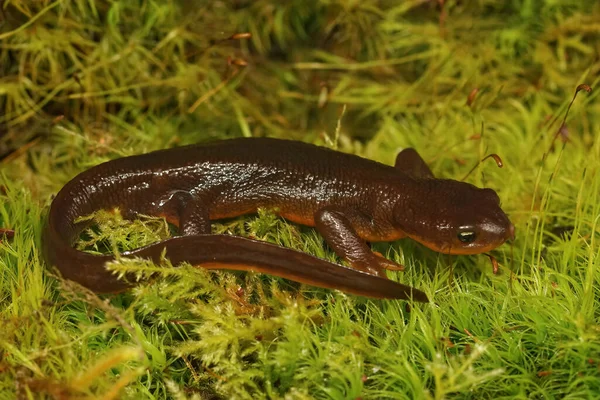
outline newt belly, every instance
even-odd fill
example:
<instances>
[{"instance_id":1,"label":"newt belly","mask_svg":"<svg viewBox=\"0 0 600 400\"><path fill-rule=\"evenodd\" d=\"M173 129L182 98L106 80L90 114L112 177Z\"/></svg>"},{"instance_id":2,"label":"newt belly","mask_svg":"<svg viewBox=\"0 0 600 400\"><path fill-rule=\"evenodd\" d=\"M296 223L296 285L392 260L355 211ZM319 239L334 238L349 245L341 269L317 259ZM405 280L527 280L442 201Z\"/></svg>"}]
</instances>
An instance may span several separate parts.
<instances>
[{"instance_id":1,"label":"newt belly","mask_svg":"<svg viewBox=\"0 0 600 400\"><path fill-rule=\"evenodd\" d=\"M140 214L163 216L179 227L179 236L121 254L122 256L150 258L158 262L163 250L174 265L185 262L205 268L253 270L320 287L335 289L369 297L428 300L423 292L387 279L385 269L399 267L395 263L372 252L365 241L388 241L407 236L435 250L451 254L475 254L495 248L514 235L514 228L500 206L498 197L492 189L480 189L467 183L436 178L414 150L408 149L399 154L395 166L389 166L356 156L300 142L262 138L225 140L208 144L188 146L117 159L99 165L81 173L63 187L52 202L43 235L44 254L49 264L56 265L64 277L76 281L97 292L115 292L126 289L130 284L117 278L104 268L113 257L94 255L73 249L73 244L85 226L74 222L76 218L101 209L119 208L128 219ZM245 238L211 233L211 221L251 213L262 207L275 210L279 215L293 222L315 227L330 246L350 267L334 264L300 252Z\"/></svg>"}]
</instances>

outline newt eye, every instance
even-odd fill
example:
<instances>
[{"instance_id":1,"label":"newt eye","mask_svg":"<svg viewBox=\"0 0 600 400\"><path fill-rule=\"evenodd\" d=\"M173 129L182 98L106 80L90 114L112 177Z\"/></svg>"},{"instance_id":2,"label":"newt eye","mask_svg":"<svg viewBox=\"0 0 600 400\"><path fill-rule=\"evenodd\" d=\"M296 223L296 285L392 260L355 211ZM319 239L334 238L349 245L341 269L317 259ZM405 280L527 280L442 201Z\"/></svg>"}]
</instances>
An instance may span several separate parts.
<instances>
[{"instance_id":1,"label":"newt eye","mask_svg":"<svg viewBox=\"0 0 600 400\"><path fill-rule=\"evenodd\" d=\"M457 235L458 238L461 242L466 243L471 243L475 240L477 235L476 235L475 231L471 230L467 228L467 229L459 231Z\"/></svg>"}]
</instances>

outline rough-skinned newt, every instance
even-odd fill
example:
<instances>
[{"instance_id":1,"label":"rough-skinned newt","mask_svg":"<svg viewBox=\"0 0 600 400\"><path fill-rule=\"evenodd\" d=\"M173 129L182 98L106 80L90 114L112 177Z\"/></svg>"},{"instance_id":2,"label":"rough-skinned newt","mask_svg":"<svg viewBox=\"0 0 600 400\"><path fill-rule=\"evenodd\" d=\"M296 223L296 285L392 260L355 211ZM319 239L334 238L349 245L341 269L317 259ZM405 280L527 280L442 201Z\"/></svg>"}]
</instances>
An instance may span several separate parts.
<instances>
[{"instance_id":1,"label":"rough-skinned newt","mask_svg":"<svg viewBox=\"0 0 600 400\"><path fill-rule=\"evenodd\" d=\"M120 209L124 217L132 219L138 214L162 216L179 228L179 236L121 254L125 257L151 258L158 263L164 250L174 266L184 261L204 268L253 270L324 288L332 288L368 297L428 300L423 292L387 279L385 270L399 265L371 251L366 242L389 241L409 237L436 251L448 254L474 254L489 251L514 236L514 227L500 207L499 196L491 189L481 189L464 182L435 178L426 164L414 149L407 149L398 154L394 167L356 156L301 142L262 138L234 139L157 151L108 161L81 173L63 187L52 202L43 236L44 253L49 264L57 266L64 277L76 281L97 292L118 292L132 285L119 279L104 267L113 255L95 255L74 249L73 244L87 224L74 222L77 218L101 209ZM235 236L211 234L211 221L255 212L259 208L273 209L279 215L296 223L315 227L334 251L349 264L349 268L302 253L263 242Z\"/></svg>"}]
</instances>

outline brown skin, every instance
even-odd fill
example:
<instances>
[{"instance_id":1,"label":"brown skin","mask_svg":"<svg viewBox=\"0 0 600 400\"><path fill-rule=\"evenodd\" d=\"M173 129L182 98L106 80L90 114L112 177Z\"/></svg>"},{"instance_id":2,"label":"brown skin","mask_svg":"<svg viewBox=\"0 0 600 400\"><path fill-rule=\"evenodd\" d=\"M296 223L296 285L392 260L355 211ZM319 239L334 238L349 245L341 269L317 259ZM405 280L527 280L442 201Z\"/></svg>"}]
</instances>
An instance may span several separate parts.
<instances>
[{"instance_id":1,"label":"brown skin","mask_svg":"<svg viewBox=\"0 0 600 400\"><path fill-rule=\"evenodd\" d=\"M56 265L64 276L99 292L117 292L130 286L107 271L104 265L114 257L94 255L76 250L72 245L86 225L73 223L76 218L101 209L119 208L128 219L140 214L162 216L179 227L180 236L121 254L127 257L151 258L158 263L163 250L174 265L186 262L205 268L253 270L320 287L331 288L369 297L427 300L424 292L387 280L385 269L399 267L396 263L373 253L365 241L388 241L409 237L436 251L448 254L474 254L489 251L514 236L514 228L500 207L498 197L492 189L481 189L463 182L436 179L420 156L413 149L406 149L398 155L395 168L355 156L299 142L271 139L234 139L207 144L183 147L118 159L94 167L80 174L64 186L52 203L43 237L44 251L48 263ZM294 222L315 227L334 251L350 264L351 268L328 262L303 253L262 242L233 236L211 234L211 221L255 212L260 207L275 209L279 215Z\"/></svg>"}]
</instances>

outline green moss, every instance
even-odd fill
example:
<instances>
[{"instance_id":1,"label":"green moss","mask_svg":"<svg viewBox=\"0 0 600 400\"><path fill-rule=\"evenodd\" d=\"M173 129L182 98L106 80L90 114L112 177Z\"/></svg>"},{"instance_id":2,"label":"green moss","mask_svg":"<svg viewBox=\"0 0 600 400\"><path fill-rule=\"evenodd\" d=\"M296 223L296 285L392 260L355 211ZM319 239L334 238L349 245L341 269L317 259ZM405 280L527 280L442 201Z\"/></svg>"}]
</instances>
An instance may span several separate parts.
<instances>
[{"instance_id":1,"label":"green moss","mask_svg":"<svg viewBox=\"0 0 600 400\"><path fill-rule=\"evenodd\" d=\"M587 83L597 90L600 8L589 1L452 2L318 1L244 1L229 2L73 1L4 2L0 16L0 228L15 228L14 240L0 239L0 398L285 398L296 399L321 398L594 398L600 390L600 275L599 264L600 123L599 90L579 94L570 111L563 136L551 145L577 85ZM52 194L78 172L112 158L185 144L241 135L287 137L323 144L391 164L399 148L415 146L438 176L460 179L485 155L498 152L504 162L503 169L486 160L466 180L496 189L517 230L517 241L491 252L499 261L500 273L495 275L486 256L447 258L406 240L373 248L406 265L406 272L388 274L391 278L424 290L433 301L429 304L371 300L304 286L264 275L172 268L124 259L113 264L114 271L160 276L124 294L101 297L57 278L40 259L40 231ZM336 261L315 231L282 221L266 210L255 216L215 223L215 232L252 236ZM89 232L88 250L130 249L171 234L165 222L146 219L132 223L98 212L99 229Z\"/></svg>"}]
</instances>

